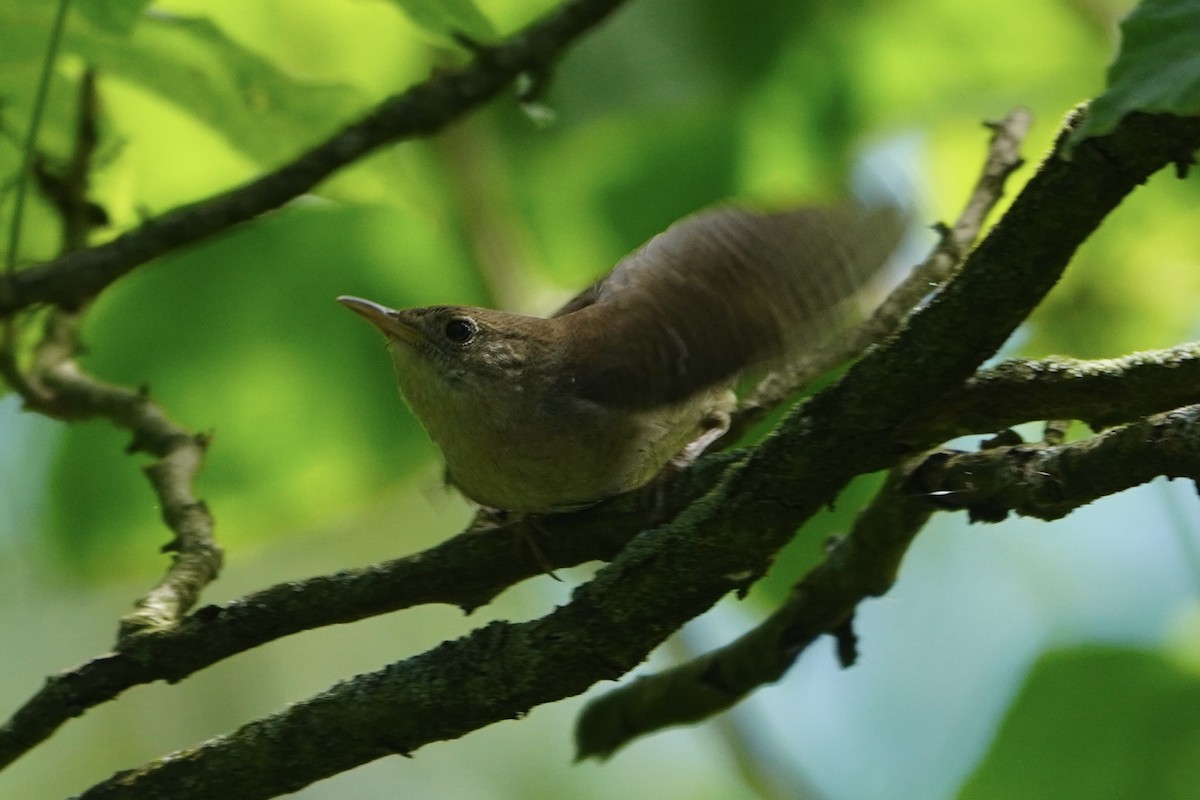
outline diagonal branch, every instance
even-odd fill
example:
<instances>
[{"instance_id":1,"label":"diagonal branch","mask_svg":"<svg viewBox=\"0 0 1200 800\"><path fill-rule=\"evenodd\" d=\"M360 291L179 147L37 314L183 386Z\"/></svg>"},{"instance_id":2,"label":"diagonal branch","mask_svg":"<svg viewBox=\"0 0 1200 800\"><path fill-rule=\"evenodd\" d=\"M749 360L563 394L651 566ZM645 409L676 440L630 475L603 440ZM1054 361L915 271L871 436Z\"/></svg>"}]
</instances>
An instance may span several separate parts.
<instances>
[{"instance_id":1,"label":"diagonal branch","mask_svg":"<svg viewBox=\"0 0 1200 800\"><path fill-rule=\"evenodd\" d=\"M440 73L381 104L361 119L287 164L240 187L166 213L105 244L67 254L51 262L31 267L0 279L0 318L35 303L53 303L66 308L79 305L131 270L156 257L252 219L307 192L337 170L387 144L430 135L496 96L521 74L543 74L571 43L605 19L623 0L568 0L562 6L493 47L477 46L475 59L464 68Z\"/></svg>"},{"instance_id":2,"label":"diagonal branch","mask_svg":"<svg viewBox=\"0 0 1200 800\"><path fill-rule=\"evenodd\" d=\"M760 574L801 523L835 495L854 474L880 469L922 446L921 436L905 431L929 400L952 391L998 348L1056 281L1076 248L1128 193L1154 172L1200 146L1200 119L1136 115L1126 118L1110 136L1078 148L1069 162L1052 154L952 282L909 320L905 328L856 364L838 383L799 406L763 444L737 455L713 488L668 524L635 538L565 605L542 618L524 623L494 623L418 656L338 684L323 693L229 734L96 784L82 798L177 797L185 785L192 794L238 798L269 797L394 752L407 753L429 742L453 738L545 703L581 692L594 682L624 674L675 629Z\"/></svg>"}]
</instances>

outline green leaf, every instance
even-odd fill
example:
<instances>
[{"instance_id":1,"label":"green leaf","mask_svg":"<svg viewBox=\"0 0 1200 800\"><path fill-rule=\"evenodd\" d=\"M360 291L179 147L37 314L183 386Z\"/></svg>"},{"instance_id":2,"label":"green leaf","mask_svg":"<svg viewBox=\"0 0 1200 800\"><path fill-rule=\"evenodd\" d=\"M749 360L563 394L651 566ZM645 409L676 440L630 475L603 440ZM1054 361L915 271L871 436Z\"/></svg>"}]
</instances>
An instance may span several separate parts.
<instances>
[{"instance_id":1,"label":"green leaf","mask_svg":"<svg viewBox=\"0 0 1200 800\"><path fill-rule=\"evenodd\" d=\"M150 5L151 0L78 0L73 8L98 28L111 33L122 35L130 34L146 7Z\"/></svg>"},{"instance_id":2,"label":"green leaf","mask_svg":"<svg viewBox=\"0 0 1200 800\"><path fill-rule=\"evenodd\" d=\"M73 26L66 46L99 68L102 75L116 76L172 102L213 128L237 149L260 162L271 164L288 157L351 119L367 104L357 91L347 86L314 84L290 77L270 62L232 40L208 19L155 16L146 18L127 38L88 26Z\"/></svg>"},{"instance_id":3,"label":"green leaf","mask_svg":"<svg viewBox=\"0 0 1200 800\"><path fill-rule=\"evenodd\" d=\"M1035 666L1003 724L988 756L960 795L961 800L1035 800L1039 798L1103 800L1170 800L1200 797L1200 687L1200 678L1157 654L1110 647L1087 647L1047 655Z\"/></svg>"},{"instance_id":4,"label":"green leaf","mask_svg":"<svg viewBox=\"0 0 1200 800\"><path fill-rule=\"evenodd\" d=\"M1091 104L1088 118L1071 139L1071 144L1112 131L1122 118L1132 112L1160 112L1183 116L1200 114L1200 0L1144 0L1123 22L1121 47L1108 72L1107 90Z\"/></svg>"},{"instance_id":5,"label":"green leaf","mask_svg":"<svg viewBox=\"0 0 1200 800\"><path fill-rule=\"evenodd\" d=\"M491 22L480 11L472 0L392 0L414 24L440 39L450 39L455 34L463 34L476 41L485 42L497 38L497 34Z\"/></svg>"}]
</instances>

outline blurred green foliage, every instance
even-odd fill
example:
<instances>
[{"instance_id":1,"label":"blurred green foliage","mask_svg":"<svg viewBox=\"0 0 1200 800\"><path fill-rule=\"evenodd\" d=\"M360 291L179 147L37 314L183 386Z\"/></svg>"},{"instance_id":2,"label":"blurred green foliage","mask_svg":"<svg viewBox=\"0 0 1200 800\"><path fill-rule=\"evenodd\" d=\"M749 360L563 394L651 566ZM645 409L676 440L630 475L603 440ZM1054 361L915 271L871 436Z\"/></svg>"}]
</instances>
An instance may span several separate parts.
<instances>
[{"instance_id":1,"label":"blurred green foliage","mask_svg":"<svg viewBox=\"0 0 1200 800\"><path fill-rule=\"evenodd\" d=\"M964 788L961 800L1005 800L1009 798L1068 800L1163 800L1195 798L1200 784L1200 675L1155 653L1099 646L1078 648L1046 655L1038 662L1011 708L988 757Z\"/></svg>"},{"instance_id":2,"label":"blurred green foliage","mask_svg":"<svg viewBox=\"0 0 1200 800\"><path fill-rule=\"evenodd\" d=\"M348 292L391 304L492 303L544 313L676 217L724 198L817 199L842 192L858 152L899 142L897 171L919 175L927 221L953 219L980 167L986 133L979 124L1019 104L1032 107L1039 121L1025 153L1035 163L1071 107L1100 93L1126 0L964 3L953 0L725 3L718 0L635 0L558 64L546 102L557 123L540 128L513 102L497 102L434 140L389 147L332 179L311 196L249 225L139 269L101 296L88 318L86 363L102 378L148 388L178 422L216 435L198 490L215 512L220 540L235 551L369 504L434 460L435 453L399 400L378 335L332 302ZM76 86L86 64L99 72L103 135L92 192L113 220L97 241L134 226L143 218L224 190L288 160L387 96L467 56L446 34L505 35L553 5L549 0L463 0L450 4L395 0L163 0L76 0L71 15L38 147L53 164L64 162L73 142ZM1020 345L1030 355L1108 356L1194 337L1200 284L1196 183L1159 176L1112 215L1029 325ZM122 436L96 421L65 428L50 478L42 530L66 576L102 580L150 568L147 553L167 536ZM0 227L8 230L14 176L56 0L0 0ZM1135 687L1166 686L1194 700L1191 680L1143 657L1099 655L1101 671L1081 677L1093 664L1051 663L1038 676L1109 695L1132 673ZM843 531L877 479L868 475L787 551L756 598L777 599L820 553L827 536ZM1036 752L1007 738L967 793L973 797L1036 797L1012 782ZM33 262L55 254L57 226L47 207L35 198L26 216L22 257ZM1090 756L1088 771L1119 760L1115 744ZM1136 690L1112 714L1138 714ZM410 535L396 518L396 537Z\"/></svg>"},{"instance_id":3,"label":"blurred green foliage","mask_svg":"<svg viewBox=\"0 0 1200 800\"><path fill-rule=\"evenodd\" d=\"M419 27L433 34L440 34L444 40L452 40L455 35L467 36L478 42L487 42L495 37L495 31L490 21L476 6L471 0L392 0Z\"/></svg>"}]
</instances>

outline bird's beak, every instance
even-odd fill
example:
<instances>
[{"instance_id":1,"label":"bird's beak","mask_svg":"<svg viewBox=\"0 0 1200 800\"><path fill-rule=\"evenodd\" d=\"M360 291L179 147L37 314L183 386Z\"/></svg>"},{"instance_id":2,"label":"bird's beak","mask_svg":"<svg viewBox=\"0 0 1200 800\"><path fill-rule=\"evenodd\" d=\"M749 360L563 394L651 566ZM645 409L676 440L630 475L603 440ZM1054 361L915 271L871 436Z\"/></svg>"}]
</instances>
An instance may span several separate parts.
<instances>
[{"instance_id":1,"label":"bird's beak","mask_svg":"<svg viewBox=\"0 0 1200 800\"><path fill-rule=\"evenodd\" d=\"M400 312L368 300L352 296L338 296L337 301L364 318L379 330L386 336L397 338L409 342L415 342L421 338L421 332L404 319Z\"/></svg>"}]
</instances>

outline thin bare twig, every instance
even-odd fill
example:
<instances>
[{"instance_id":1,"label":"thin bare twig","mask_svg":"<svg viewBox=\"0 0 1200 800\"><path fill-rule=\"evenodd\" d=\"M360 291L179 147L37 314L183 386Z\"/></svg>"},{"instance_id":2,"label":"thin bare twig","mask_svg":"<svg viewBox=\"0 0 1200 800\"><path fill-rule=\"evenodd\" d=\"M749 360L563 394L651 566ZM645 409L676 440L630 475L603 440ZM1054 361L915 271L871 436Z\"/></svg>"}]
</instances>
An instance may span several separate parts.
<instances>
[{"instance_id":1,"label":"thin bare twig","mask_svg":"<svg viewBox=\"0 0 1200 800\"><path fill-rule=\"evenodd\" d=\"M207 437L194 435L169 419L161 408L148 399L147 392L105 383L83 369L76 358L83 348L78 334L87 305L71 310L56 307L47 312L40 341L35 345L29 365L23 368L17 359L16 326L9 326L0 354L0 373L21 396L26 408L64 421L102 417L134 434L128 452L145 452L160 459L145 469L173 538L163 549L174 553L170 567L156 585L135 603L135 610L121 619L119 637L175 624L196 602L203 588L219 575L223 555L213 536L213 520L204 503L195 496L192 487L202 465ZM99 103L94 72L87 70L81 78L77 127L72 156L60 173L39 157L34 162L39 189L55 209L62 225L61 252L68 253L85 247L90 231L104 221L103 211L88 199L90 172L98 140Z\"/></svg>"},{"instance_id":2,"label":"thin bare twig","mask_svg":"<svg viewBox=\"0 0 1200 800\"><path fill-rule=\"evenodd\" d=\"M162 549L173 554L170 566L157 584L135 602L135 609L120 620L119 639L148 630L158 630L174 624L194 606L204 588L218 577L224 556L213 535L213 518L205 503L196 496L192 487L201 469L209 438L201 434L193 434L171 420L160 406L149 399L145 392L103 382L84 371L72 357L46 365L33 374L38 382L52 393L55 414L67 413L75 420L98 415L134 434L127 452L143 452L159 458L144 469L159 502L163 518L174 537ZM70 312L54 311L57 327L65 327Z\"/></svg>"}]
</instances>

